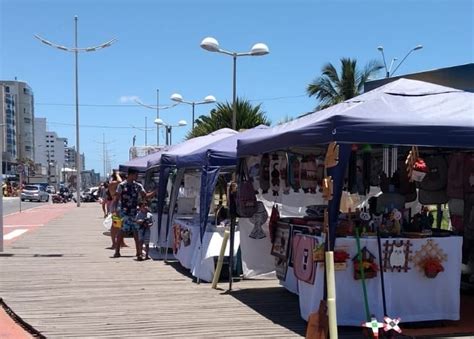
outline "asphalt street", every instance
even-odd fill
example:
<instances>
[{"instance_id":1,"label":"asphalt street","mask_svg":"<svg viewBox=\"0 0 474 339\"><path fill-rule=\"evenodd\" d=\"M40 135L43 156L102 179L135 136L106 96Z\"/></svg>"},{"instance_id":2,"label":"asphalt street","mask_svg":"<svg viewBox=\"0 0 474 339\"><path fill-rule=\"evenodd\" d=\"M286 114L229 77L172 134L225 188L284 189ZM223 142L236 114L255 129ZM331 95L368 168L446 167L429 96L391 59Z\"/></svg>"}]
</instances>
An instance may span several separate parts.
<instances>
[{"instance_id":1,"label":"asphalt street","mask_svg":"<svg viewBox=\"0 0 474 339\"><path fill-rule=\"evenodd\" d=\"M12 213L19 212L20 210L20 199L17 197L10 197L8 198L3 198L3 215L5 216ZM22 211L51 203L51 198L48 203L31 202L21 202L21 209Z\"/></svg>"}]
</instances>

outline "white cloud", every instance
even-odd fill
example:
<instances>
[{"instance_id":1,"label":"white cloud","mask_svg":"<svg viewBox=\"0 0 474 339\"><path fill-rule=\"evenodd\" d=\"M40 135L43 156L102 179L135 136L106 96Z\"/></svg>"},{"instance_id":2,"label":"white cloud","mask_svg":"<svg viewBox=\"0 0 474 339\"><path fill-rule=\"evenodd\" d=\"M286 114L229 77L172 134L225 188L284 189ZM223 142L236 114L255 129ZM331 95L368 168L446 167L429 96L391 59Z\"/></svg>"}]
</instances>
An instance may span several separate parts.
<instances>
[{"instance_id":1,"label":"white cloud","mask_svg":"<svg viewBox=\"0 0 474 339\"><path fill-rule=\"evenodd\" d=\"M140 98L137 96L122 96L119 98L119 102L122 103L135 103L135 101L140 101Z\"/></svg>"}]
</instances>

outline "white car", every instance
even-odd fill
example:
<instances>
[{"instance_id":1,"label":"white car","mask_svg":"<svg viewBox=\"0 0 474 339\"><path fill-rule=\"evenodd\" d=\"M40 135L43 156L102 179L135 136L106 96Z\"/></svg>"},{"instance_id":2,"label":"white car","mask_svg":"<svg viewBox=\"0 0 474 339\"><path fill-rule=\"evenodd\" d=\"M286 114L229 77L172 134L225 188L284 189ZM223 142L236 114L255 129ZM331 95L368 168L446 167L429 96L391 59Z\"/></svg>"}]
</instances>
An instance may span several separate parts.
<instances>
[{"instance_id":1,"label":"white car","mask_svg":"<svg viewBox=\"0 0 474 339\"><path fill-rule=\"evenodd\" d=\"M45 188L40 185L26 185L21 192L21 201L29 200L30 201L46 202L49 201L49 195L46 191Z\"/></svg>"},{"instance_id":2,"label":"white car","mask_svg":"<svg viewBox=\"0 0 474 339\"><path fill-rule=\"evenodd\" d=\"M51 194L55 194L56 192L56 190L54 186L49 185L49 186L46 187L46 192Z\"/></svg>"}]
</instances>

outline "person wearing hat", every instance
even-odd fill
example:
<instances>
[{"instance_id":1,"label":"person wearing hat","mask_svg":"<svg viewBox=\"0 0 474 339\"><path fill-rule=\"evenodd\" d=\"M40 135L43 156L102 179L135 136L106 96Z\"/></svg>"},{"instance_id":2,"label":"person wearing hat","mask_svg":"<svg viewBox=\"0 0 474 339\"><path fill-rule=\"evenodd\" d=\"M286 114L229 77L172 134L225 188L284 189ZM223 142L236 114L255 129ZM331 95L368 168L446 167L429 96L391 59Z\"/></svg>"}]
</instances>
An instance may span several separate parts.
<instances>
[{"instance_id":1,"label":"person wearing hat","mask_svg":"<svg viewBox=\"0 0 474 339\"><path fill-rule=\"evenodd\" d=\"M138 170L129 167L127 179L121 182L117 187L113 205L115 208L114 213L122 218L122 226L118 231L116 244L120 244L123 240L124 234L133 234L135 242L137 259L142 257L142 250L139 246L138 231L140 226L134 221L138 211L139 199L147 199L152 197L155 195L155 191L147 193L141 184L136 181L138 176ZM120 257L120 246L116 246L115 251L114 258Z\"/></svg>"}]
</instances>

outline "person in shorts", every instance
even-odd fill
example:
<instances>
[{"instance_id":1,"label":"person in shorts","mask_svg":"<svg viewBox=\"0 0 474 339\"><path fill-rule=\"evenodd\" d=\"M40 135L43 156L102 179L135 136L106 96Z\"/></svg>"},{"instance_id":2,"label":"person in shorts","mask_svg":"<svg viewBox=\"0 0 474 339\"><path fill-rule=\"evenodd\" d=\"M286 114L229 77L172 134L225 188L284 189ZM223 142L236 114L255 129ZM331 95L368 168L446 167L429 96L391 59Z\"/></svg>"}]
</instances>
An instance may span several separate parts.
<instances>
[{"instance_id":1,"label":"person in shorts","mask_svg":"<svg viewBox=\"0 0 474 339\"><path fill-rule=\"evenodd\" d=\"M141 184L136 181L138 176L138 170L129 167L127 179L123 181L117 186L117 190L114 199L115 214L122 218L122 227L118 230L116 244L121 244L125 235L133 235L135 241L137 261L142 255L142 249L139 247L138 234L139 225L135 222L138 209L139 198L144 200L154 196L156 192L151 192L147 193ZM116 246L115 251L114 258L120 257L120 246Z\"/></svg>"},{"instance_id":2,"label":"person in shorts","mask_svg":"<svg viewBox=\"0 0 474 339\"><path fill-rule=\"evenodd\" d=\"M139 206L139 210L136 217L136 222L139 226L138 233L138 238L140 253L142 250L145 244L145 261L150 259L149 255L150 231L153 224L153 219L152 215L149 211L147 204L144 202L140 202ZM138 256L137 259L139 261L143 260L141 256Z\"/></svg>"}]
</instances>

